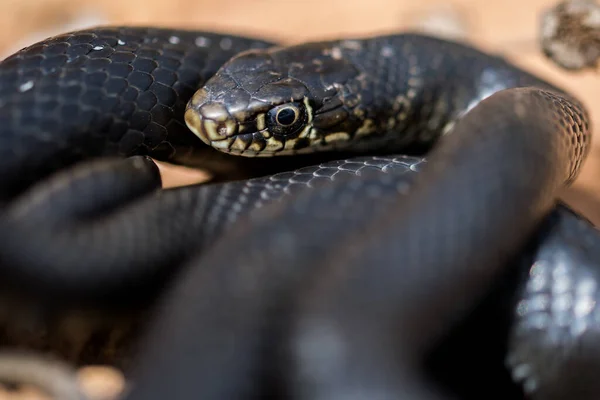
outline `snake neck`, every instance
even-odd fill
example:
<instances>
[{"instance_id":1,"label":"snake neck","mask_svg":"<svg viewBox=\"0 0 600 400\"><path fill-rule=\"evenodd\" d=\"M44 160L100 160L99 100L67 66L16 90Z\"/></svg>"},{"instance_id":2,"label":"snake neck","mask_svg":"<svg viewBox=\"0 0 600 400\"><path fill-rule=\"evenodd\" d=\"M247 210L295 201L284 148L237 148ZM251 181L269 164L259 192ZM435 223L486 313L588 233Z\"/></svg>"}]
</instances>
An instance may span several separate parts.
<instances>
[{"instance_id":1,"label":"snake neck","mask_svg":"<svg viewBox=\"0 0 600 400\"><path fill-rule=\"evenodd\" d=\"M353 40L342 40L331 43L327 50L329 57L347 61L346 71L356 71L342 84L337 84L336 95L324 100L320 109L316 109L313 125L315 136L322 136L325 143L337 143L336 147L360 151L382 149L389 151L409 151L413 149L430 148L440 136L451 131L455 121L483 100L498 91L514 87L535 86L560 92L564 91L514 66L506 60L462 44L417 34L403 34ZM347 115L343 125L334 123L340 114ZM328 110L330 104L336 104L340 107L333 113Z\"/></svg>"}]
</instances>

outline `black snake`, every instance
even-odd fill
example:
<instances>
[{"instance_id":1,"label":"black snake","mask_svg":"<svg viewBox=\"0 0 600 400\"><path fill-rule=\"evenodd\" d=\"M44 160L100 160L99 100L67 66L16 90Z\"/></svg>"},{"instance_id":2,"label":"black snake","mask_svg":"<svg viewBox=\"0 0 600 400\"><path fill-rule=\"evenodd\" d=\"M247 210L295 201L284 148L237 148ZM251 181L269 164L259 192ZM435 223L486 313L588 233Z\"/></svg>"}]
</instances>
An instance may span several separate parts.
<instances>
[{"instance_id":1,"label":"black snake","mask_svg":"<svg viewBox=\"0 0 600 400\"><path fill-rule=\"evenodd\" d=\"M441 387L458 398L523 398L523 391L539 398L594 398L600 390L591 371L598 365L597 348L597 230L587 221L556 200L557 191L575 179L590 147L589 117L584 107L568 93L498 58L462 44L410 33L277 47L262 40L212 33L165 29L120 27L92 29L54 37L18 52L0 64L0 190L3 208L0 224L0 272L9 316L17 326L32 307L47 322L60 317L65 309L101 309L111 317L125 310L144 311L158 298L154 316L133 371L129 399L179 398L226 399L271 395L312 399L357 398L445 399ZM214 183L161 191L158 170L150 158L209 168L216 174ZM202 145L197 136L220 151ZM242 157L278 154L282 157Z\"/></svg>"}]
</instances>

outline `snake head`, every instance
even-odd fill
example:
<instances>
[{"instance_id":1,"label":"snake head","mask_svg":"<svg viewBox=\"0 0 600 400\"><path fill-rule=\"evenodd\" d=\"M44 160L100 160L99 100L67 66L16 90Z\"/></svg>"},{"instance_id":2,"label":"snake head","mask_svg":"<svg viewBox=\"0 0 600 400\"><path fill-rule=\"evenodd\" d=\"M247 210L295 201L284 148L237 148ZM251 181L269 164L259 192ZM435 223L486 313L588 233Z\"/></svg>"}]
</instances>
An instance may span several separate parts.
<instances>
[{"instance_id":1,"label":"snake head","mask_svg":"<svg viewBox=\"0 0 600 400\"><path fill-rule=\"evenodd\" d=\"M299 153L329 144L326 139L326 135L348 119L340 97L345 82L357 73L355 69L341 68L347 61L333 60L319 45L311 44L288 47L284 49L250 50L242 53L227 62L201 89L197 91L187 105L185 119L187 125L203 142L223 152L251 157ZM329 66L323 59L328 59ZM343 72L350 70L350 74Z\"/></svg>"}]
</instances>

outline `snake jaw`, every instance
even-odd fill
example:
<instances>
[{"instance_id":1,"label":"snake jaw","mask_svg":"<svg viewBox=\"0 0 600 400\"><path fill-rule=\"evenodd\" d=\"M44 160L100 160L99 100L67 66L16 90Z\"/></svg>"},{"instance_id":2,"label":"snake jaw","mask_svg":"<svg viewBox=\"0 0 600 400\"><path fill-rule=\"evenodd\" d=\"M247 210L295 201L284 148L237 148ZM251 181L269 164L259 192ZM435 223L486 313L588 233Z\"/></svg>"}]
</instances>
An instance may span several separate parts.
<instances>
[{"instance_id":1,"label":"snake jaw","mask_svg":"<svg viewBox=\"0 0 600 400\"><path fill-rule=\"evenodd\" d=\"M189 102L184 115L185 123L191 131L207 145L219 151L234 155L240 155L252 157L261 155L261 151L266 148L273 149L279 147L265 129L264 114L260 114L252 121L241 123L236 119L222 102L209 100L210 96L209 91L200 88Z\"/></svg>"},{"instance_id":2,"label":"snake jaw","mask_svg":"<svg viewBox=\"0 0 600 400\"><path fill-rule=\"evenodd\" d=\"M276 151L283 146L265 129L264 114L259 114L255 120L242 123L235 119L223 104L218 102L207 102L197 106L192 100L184 115L186 124L191 131L206 144L224 153L253 157L262 155L262 150Z\"/></svg>"}]
</instances>

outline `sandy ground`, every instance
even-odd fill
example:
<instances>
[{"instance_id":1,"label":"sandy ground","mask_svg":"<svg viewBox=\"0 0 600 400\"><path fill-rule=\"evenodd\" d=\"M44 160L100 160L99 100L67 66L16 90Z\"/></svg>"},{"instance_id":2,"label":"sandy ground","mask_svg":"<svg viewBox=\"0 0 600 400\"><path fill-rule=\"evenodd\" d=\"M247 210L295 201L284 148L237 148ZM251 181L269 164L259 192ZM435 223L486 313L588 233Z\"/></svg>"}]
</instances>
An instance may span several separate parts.
<instances>
[{"instance_id":1,"label":"sandy ground","mask_svg":"<svg viewBox=\"0 0 600 400\"><path fill-rule=\"evenodd\" d=\"M594 124L600 128L600 99L595 94L600 92L600 77L592 72L574 75L561 71L542 57L538 51L537 40L540 11L555 4L555 0L507 0L495 2L488 0L418 1L400 0L170 0L1 0L0 5L0 57L56 33L103 24L152 25L214 30L257 35L289 43L313 39L343 35L357 35L400 30L407 28L429 29L444 35L467 38L483 48L506 55L517 64L554 82L571 89L583 99L592 111ZM600 141L594 140L594 146L580 177L572 188L565 192L564 197L569 203L600 224ZM118 377L110 374L85 371L82 379L99 400L122 384ZM202 179L193 170L180 173L175 169L164 168L170 185ZM17 399L0 392L0 399ZM33 399L32 394L27 392L23 398Z\"/></svg>"}]
</instances>

